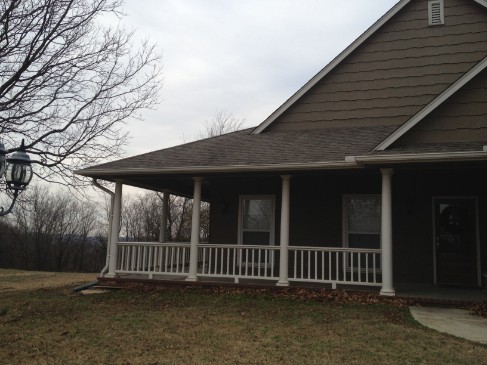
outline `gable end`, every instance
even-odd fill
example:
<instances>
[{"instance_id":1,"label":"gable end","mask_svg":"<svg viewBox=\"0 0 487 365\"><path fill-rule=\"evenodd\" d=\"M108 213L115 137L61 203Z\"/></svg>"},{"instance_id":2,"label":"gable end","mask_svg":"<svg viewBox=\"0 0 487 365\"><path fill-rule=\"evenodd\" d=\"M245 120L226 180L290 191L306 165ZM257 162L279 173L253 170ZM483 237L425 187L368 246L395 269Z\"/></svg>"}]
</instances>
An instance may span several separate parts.
<instances>
[{"instance_id":1,"label":"gable end","mask_svg":"<svg viewBox=\"0 0 487 365\"><path fill-rule=\"evenodd\" d=\"M419 112L410 119L382 142L373 150L375 151L382 151L386 149L432 112L450 97L481 72L487 68L487 56L484 59L448 88L441 94Z\"/></svg>"}]
</instances>

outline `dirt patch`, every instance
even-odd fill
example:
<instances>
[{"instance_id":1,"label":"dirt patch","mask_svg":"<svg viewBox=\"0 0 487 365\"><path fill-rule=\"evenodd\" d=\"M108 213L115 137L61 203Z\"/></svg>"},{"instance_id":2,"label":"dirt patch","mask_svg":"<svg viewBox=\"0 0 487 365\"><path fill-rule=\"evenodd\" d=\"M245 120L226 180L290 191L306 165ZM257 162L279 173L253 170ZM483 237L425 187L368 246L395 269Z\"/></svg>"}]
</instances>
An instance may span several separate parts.
<instances>
[{"instance_id":1,"label":"dirt patch","mask_svg":"<svg viewBox=\"0 0 487 365\"><path fill-rule=\"evenodd\" d=\"M26 271L7 269L0 269L0 292L20 291L55 288L72 285L74 286L96 280L98 273L58 273L48 272Z\"/></svg>"}]
</instances>

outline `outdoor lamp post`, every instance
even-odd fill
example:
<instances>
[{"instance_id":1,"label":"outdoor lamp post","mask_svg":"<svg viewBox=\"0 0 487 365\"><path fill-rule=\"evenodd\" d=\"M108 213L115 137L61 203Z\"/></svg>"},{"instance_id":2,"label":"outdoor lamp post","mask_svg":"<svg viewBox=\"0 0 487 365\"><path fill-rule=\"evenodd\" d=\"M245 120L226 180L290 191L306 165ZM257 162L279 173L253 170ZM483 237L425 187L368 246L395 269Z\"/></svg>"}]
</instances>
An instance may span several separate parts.
<instances>
[{"instance_id":1,"label":"outdoor lamp post","mask_svg":"<svg viewBox=\"0 0 487 365\"><path fill-rule=\"evenodd\" d=\"M0 145L0 179L5 178L6 186L6 190L11 192L13 195L12 202L9 208L5 212L4 208L0 208L0 217L9 214L12 210L19 194L25 189L31 180L33 175L30 157L25 153L24 146L24 141L22 139L21 149L8 157L7 156L8 152L2 142Z\"/></svg>"}]
</instances>

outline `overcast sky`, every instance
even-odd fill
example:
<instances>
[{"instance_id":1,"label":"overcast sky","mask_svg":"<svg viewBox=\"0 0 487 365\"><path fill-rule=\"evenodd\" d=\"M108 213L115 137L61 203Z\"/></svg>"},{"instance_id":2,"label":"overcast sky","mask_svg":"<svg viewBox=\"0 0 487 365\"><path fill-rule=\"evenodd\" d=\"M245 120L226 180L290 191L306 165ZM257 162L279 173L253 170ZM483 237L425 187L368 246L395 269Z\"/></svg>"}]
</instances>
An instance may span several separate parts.
<instances>
[{"instance_id":1,"label":"overcast sky","mask_svg":"<svg viewBox=\"0 0 487 365\"><path fill-rule=\"evenodd\" d=\"M127 157L179 144L195 136L215 114L217 110L224 109L245 120L245 126L255 126L259 124L394 5L398 0L175 0L125 0L124 10L128 16L122 21L128 29L135 29L138 37L148 37L154 42L162 55L163 75L162 101L155 111L148 111L143 114L145 121L129 120L127 126L132 138L127 149Z\"/></svg>"}]
</instances>

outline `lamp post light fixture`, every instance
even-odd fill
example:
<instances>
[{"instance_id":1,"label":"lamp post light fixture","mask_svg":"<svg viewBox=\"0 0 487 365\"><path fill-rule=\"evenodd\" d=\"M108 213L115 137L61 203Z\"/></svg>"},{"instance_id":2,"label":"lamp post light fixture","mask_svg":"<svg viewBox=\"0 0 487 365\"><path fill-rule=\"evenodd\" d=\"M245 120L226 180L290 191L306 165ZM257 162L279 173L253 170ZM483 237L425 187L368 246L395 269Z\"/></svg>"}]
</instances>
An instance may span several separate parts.
<instances>
[{"instance_id":1,"label":"lamp post light fixture","mask_svg":"<svg viewBox=\"0 0 487 365\"><path fill-rule=\"evenodd\" d=\"M7 157L8 152L2 142L0 145L0 179L5 178L6 190L12 193L13 198L10 207L6 210L0 206L0 216L4 216L11 213L19 194L24 191L31 180L33 175L30 157L28 155L25 151L24 140L22 142L20 149L11 155Z\"/></svg>"}]
</instances>

